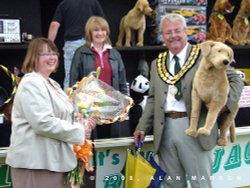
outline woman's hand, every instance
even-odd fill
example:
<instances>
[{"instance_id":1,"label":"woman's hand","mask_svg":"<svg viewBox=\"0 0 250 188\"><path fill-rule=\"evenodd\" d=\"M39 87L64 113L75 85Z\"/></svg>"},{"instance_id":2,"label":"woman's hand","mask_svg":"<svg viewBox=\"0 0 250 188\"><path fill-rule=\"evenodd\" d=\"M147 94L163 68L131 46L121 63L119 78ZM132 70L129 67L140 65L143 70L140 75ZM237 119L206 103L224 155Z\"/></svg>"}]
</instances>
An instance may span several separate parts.
<instances>
[{"instance_id":1,"label":"woman's hand","mask_svg":"<svg viewBox=\"0 0 250 188\"><path fill-rule=\"evenodd\" d=\"M97 120L96 119L92 117L88 118L84 118L82 114L80 113L76 113L75 115L75 119L78 123L82 124L85 128L85 135L87 139L90 139L92 130L96 127Z\"/></svg>"},{"instance_id":2,"label":"woman's hand","mask_svg":"<svg viewBox=\"0 0 250 188\"><path fill-rule=\"evenodd\" d=\"M96 127L96 122L98 121L94 118L87 118L89 119L85 119L85 135L87 139L90 139L92 130Z\"/></svg>"}]
</instances>

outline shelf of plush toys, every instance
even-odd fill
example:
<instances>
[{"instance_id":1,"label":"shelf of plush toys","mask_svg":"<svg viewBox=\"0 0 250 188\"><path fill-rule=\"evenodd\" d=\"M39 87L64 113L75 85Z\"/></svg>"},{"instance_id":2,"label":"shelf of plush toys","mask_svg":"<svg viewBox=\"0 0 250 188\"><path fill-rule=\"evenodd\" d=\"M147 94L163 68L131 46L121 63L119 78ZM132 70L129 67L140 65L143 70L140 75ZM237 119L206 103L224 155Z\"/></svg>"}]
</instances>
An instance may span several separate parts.
<instances>
[{"instance_id":1,"label":"shelf of plush toys","mask_svg":"<svg viewBox=\"0 0 250 188\"><path fill-rule=\"evenodd\" d=\"M166 46L162 45L156 45L152 46L154 45L149 46L146 45L146 46L137 47L139 46L124 47L117 47L115 48L119 51L144 51L159 50L165 50L166 48Z\"/></svg>"},{"instance_id":2,"label":"shelf of plush toys","mask_svg":"<svg viewBox=\"0 0 250 188\"><path fill-rule=\"evenodd\" d=\"M159 51L166 50L166 46L162 45L150 45L152 46L147 45L145 46L139 47L135 46L129 47L117 47L115 48L119 51L150 51L154 50L155 51ZM20 44L0 44L0 50L26 50L28 46L28 44L27 43L23 44L24 43ZM240 46L235 46L231 45L231 46L235 53L240 54L245 54L250 52L250 45Z\"/></svg>"},{"instance_id":3,"label":"shelf of plush toys","mask_svg":"<svg viewBox=\"0 0 250 188\"><path fill-rule=\"evenodd\" d=\"M162 45L153 45L149 46L145 46L139 47L135 46L129 47L117 47L115 48L119 51L150 51L154 50L157 51L166 50L166 46ZM238 46L233 45L229 45L234 51L235 53L240 54L244 54L248 53L249 55L250 49L250 45L240 46L242 45L236 45Z\"/></svg>"}]
</instances>

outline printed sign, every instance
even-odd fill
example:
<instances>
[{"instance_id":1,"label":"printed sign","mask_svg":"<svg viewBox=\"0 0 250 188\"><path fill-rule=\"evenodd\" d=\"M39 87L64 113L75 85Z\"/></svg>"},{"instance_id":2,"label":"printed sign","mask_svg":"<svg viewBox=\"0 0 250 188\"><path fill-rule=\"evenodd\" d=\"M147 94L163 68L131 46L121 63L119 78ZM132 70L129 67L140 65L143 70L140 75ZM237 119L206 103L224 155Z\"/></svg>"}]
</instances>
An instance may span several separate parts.
<instances>
[{"instance_id":1,"label":"printed sign","mask_svg":"<svg viewBox=\"0 0 250 188\"><path fill-rule=\"evenodd\" d=\"M240 108L250 107L250 86L244 86L240 99Z\"/></svg>"},{"instance_id":2,"label":"printed sign","mask_svg":"<svg viewBox=\"0 0 250 188\"><path fill-rule=\"evenodd\" d=\"M247 128L241 128L240 132L238 131L237 137L235 143L230 143L230 140L226 147L216 147L213 151L213 176L209 177L212 181L213 188L229 187L233 187L250 186L250 180L249 176L250 172L250 139L249 135L250 131L250 127ZM126 159L126 153L128 148L134 150L134 146L130 144L119 144L119 146L112 146L108 143L107 147L96 148L96 165L97 167L96 176L90 176L89 179L96 182L96 187L101 188L123 188L125 180L124 171L124 167ZM11 188L11 184L9 168L7 165L3 164L0 167L0 188ZM143 147L143 151L142 155L148 159L152 155L153 145L152 143L145 143ZM203 177L197 177L193 176L189 179L195 180L198 178L205 178ZM188 185L188 188L192 187Z\"/></svg>"},{"instance_id":3,"label":"printed sign","mask_svg":"<svg viewBox=\"0 0 250 188\"><path fill-rule=\"evenodd\" d=\"M233 143L228 143L227 147L217 147L214 149L213 156L214 160L213 167L213 176L210 177L214 188L229 187L236 187L250 185L250 181L249 177L250 171L250 140L249 135L238 137L237 142L232 144ZM97 149L97 176L96 187L105 188L122 188L124 184L125 180L123 173L127 147L119 147L117 148L109 149L105 148L101 149ZM143 149L144 153L144 157L146 158L152 154L152 144L146 144ZM198 178L205 178L192 176L192 180L196 180Z\"/></svg>"}]
</instances>

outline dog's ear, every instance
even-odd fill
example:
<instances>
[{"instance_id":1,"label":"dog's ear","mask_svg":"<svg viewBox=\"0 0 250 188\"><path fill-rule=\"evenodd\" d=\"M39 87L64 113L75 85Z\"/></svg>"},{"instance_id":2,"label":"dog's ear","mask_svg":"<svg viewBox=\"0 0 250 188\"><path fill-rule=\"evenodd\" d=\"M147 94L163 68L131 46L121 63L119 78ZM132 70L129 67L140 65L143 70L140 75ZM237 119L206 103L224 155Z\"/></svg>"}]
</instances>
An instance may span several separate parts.
<instances>
[{"instance_id":1,"label":"dog's ear","mask_svg":"<svg viewBox=\"0 0 250 188\"><path fill-rule=\"evenodd\" d=\"M202 53L203 56L207 56L210 52L212 47L214 46L215 42L210 40L206 41L200 44L201 49Z\"/></svg>"},{"instance_id":2,"label":"dog's ear","mask_svg":"<svg viewBox=\"0 0 250 188\"><path fill-rule=\"evenodd\" d=\"M137 9L139 12L143 12L143 6L141 5L140 4L137 8Z\"/></svg>"},{"instance_id":3,"label":"dog's ear","mask_svg":"<svg viewBox=\"0 0 250 188\"><path fill-rule=\"evenodd\" d=\"M142 2L141 4L138 0L136 4L136 8L139 12L143 12L143 7Z\"/></svg>"},{"instance_id":4,"label":"dog's ear","mask_svg":"<svg viewBox=\"0 0 250 188\"><path fill-rule=\"evenodd\" d=\"M230 61L231 63L235 63L234 54L233 50L230 48L230 54L229 52Z\"/></svg>"}]
</instances>

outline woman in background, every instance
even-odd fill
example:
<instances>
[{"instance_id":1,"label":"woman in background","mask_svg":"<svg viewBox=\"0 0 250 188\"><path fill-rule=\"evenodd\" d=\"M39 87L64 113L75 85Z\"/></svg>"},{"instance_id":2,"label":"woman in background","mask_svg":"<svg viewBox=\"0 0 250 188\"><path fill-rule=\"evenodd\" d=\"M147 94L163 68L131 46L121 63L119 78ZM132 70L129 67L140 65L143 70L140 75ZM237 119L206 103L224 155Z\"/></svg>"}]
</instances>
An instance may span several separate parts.
<instances>
[{"instance_id":1,"label":"woman in background","mask_svg":"<svg viewBox=\"0 0 250 188\"><path fill-rule=\"evenodd\" d=\"M77 49L74 55L71 67L70 76L70 86L74 85L78 81L80 81L83 77L88 75L90 72L95 71L99 66L101 69L99 79L110 85L122 93L126 95L128 94L126 83L126 71L120 54L117 50L112 48L111 41L109 37L110 33L110 29L108 23L104 18L97 16L91 16L88 20L85 27L85 35L86 43L82 46ZM101 138L120 137L119 133L111 134L111 125L97 126L97 134L93 137ZM118 126L119 122L112 125L113 126Z\"/></svg>"},{"instance_id":2,"label":"woman in background","mask_svg":"<svg viewBox=\"0 0 250 188\"><path fill-rule=\"evenodd\" d=\"M85 139L85 134L89 134L90 129L85 129L84 125L76 123L72 123L72 119L73 107L67 96L58 83L50 78L50 74L54 72L58 66L58 50L53 42L45 38L35 38L29 45L27 53L24 62L22 66L22 70L25 74L18 87L14 100L12 114L12 129L10 149L7 155L6 162L11 168L11 172L13 187L18 188L32 188L36 187L43 188L69 188L70 186L64 184L67 173L76 167L77 163L73 150L73 144L83 144ZM85 121L85 125L94 125L96 121L92 120Z\"/></svg>"}]
</instances>

